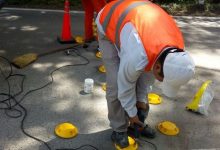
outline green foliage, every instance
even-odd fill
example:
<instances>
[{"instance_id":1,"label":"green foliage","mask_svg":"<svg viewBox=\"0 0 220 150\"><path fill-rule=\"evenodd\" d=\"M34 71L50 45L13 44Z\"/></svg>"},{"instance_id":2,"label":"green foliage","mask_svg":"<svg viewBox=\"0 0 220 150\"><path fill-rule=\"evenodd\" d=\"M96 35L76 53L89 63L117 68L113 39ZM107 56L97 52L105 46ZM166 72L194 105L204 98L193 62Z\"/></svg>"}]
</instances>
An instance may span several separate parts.
<instances>
[{"instance_id":1,"label":"green foliage","mask_svg":"<svg viewBox=\"0 0 220 150\"><path fill-rule=\"evenodd\" d=\"M30 5L28 4L35 5L63 5L64 1L65 0L7 0L7 3L10 5ZM161 4L169 4L173 3L180 4L194 4L198 2L198 0L154 0L154 2ZM72 6L73 5L77 5L81 4L81 0L69 0ZM208 3L220 3L220 0L204 0Z\"/></svg>"},{"instance_id":2,"label":"green foliage","mask_svg":"<svg viewBox=\"0 0 220 150\"><path fill-rule=\"evenodd\" d=\"M211 13L218 14L219 16L220 12L220 0L205 0L205 5L202 6L198 4L198 1L200 0L152 0L156 3L157 3L162 6L165 10L171 14L176 15L198 14L199 15L205 14L203 15L208 15ZM11 6L15 6L41 8L54 8L63 9L65 0L6 0L8 5ZM82 10L82 5L81 0L69 0L70 4L71 10Z\"/></svg>"},{"instance_id":3,"label":"green foliage","mask_svg":"<svg viewBox=\"0 0 220 150\"><path fill-rule=\"evenodd\" d=\"M154 0L154 2L161 4L170 4L174 3L179 4L197 4L199 0ZM220 2L220 0L205 0L206 3L215 4L219 4Z\"/></svg>"},{"instance_id":4,"label":"green foliage","mask_svg":"<svg viewBox=\"0 0 220 150\"><path fill-rule=\"evenodd\" d=\"M52 5L63 6L65 0L7 0L8 5ZM81 2L81 0L70 0L71 5L79 5Z\"/></svg>"},{"instance_id":5,"label":"green foliage","mask_svg":"<svg viewBox=\"0 0 220 150\"><path fill-rule=\"evenodd\" d=\"M162 4L170 4L174 3L179 4L192 4L196 3L197 0L153 0L157 3Z\"/></svg>"},{"instance_id":6,"label":"green foliage","mask_svg":"<svg viewBox=\"0 0 220 150\"><path fill-rule=\"evenodd\" d=\"M5 0L7 1L7 5L12 6L14 6L29 7L34 8L52 8L63 9L64 5L64 1L66 0ZM82 9L82 7L81 0L69 0L71 9L78 10L78 9Z\"/></svg>"}]
</instances>

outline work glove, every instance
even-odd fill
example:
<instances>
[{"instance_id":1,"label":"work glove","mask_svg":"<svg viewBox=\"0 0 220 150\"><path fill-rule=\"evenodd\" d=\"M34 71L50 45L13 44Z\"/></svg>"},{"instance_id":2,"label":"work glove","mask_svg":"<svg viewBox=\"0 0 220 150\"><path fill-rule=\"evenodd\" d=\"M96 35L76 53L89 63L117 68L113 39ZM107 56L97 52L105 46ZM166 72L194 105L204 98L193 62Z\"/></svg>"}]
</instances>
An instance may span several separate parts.
<instances>
[{"instance_id":1,"label":"work glove","mask_svg":"<svg viewBox=\"0 0 220 150\"><path fill-rule=\"evenodd\" d=\"M130 117L129 119L131 127L133 125L145 126L144 125L139 119L137 115L133 117Z\"/></svg>"}]
</instances>

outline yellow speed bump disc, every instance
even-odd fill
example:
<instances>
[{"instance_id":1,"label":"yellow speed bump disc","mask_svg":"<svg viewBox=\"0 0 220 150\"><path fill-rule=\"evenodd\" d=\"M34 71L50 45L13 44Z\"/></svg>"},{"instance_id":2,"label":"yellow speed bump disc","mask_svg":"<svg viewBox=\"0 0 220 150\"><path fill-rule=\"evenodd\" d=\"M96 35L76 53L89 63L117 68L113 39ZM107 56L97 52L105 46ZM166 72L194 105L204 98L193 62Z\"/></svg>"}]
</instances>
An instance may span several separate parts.
<instances>
[{"instance_id":1,"label":"yellow speed bump disc","mask_svg":"<svg viewBox=\"0 0 220 150\"><path fill-rule=\"evenodd\" d=\"M100 51L99 50L96 54L97 59L98 58L102 58L102 55Z\"/></svg>"},{"instance_id":2,"label":"yellow speed bump disc","mask_svg":"<svg viewBox=\"0 0 220 150\"><path fill-rule=\"evenodd\" d=\"M83 44L84 42L84 41L83 37L79 36L77 36L76 35L75 40L78 44Z\"/></svg>"},{"instance_id":3,"label":"yellow speed bump disc","mask_svg":"<svg viewBox=\"0 0 220 150\"><path fill-rule=\"evenodd\" d=\"M129 146L125 148L121 148L117 145L115 145L116 149L119 150L137 150L138 149L138 145L134 139L130 137L128 137L129 145Z\"/></svg>"},{"instance_id":4,"label":"yellow speed bump disc","mask_svg":"<svg viewBox=\"0 0 220 150\"><path fill-rule=\"evenodd\" d=\"M102 88L105 92L106 90L106 83L103 83L102 86Z\"/></svg>"},{"instance_id":5,"label":"yellow speed bump disc","mask_svg":"<svg viewBox=\"0 0 220 150\"><path fill-rule=\"evenodd\" d=\"M71 138L75 137L78 133L78 129L72 124L67 122L59 124L55 127L55 134L60 137L63 138Z\"/></svg>"},{"instance_id":6,"label":"yellow speed bump disc","mask_svg":"<svg viewBox=\"0 0 220 150\"><path fill-rule=\"evenodd\" d=\"M106 70L104 66L105 65L100 65L102 66L99 66L98 70L103 73L107 72L106 71Z\"/></svg>"},{"instance_id":7,"label":"yellow speed bump disc","mask_svg":"<svg viewBox=\"0 0 220 150\"><path fill-rule=\"evenodd\" d=\"M92 26L94 27L92 28L94 32L97 32L97 27L96 26Z\"/></svg>"},{"instance_id":8,"label":"yellow speed bump disc","mask_svg":"<svg viewBox=\"0 0 220 150\"><path fill-rule=\"evenodd\" d=\"M13 59L12 63L16 66L20 68L22 68L33 62L38 58L37 54L33 53L27 53L29 54L25 54L21 56L17 57L14 59Z\"/></svg>"},{"instance_id":9,"label":"yellow speed bump disc","mask_svg":"<svg viewBox=\"0 0 220 150\"><path fill-rule=\"evenodd\" d=\"M166 135L170 135L171 136L172 135L173 136L178 134L179 132L179 128L173 123L169 121L164 121L160 123L159 123L157 127L160 132Z\"/></svg>"},{"instance_id":10,"label":"yellow speed bump disc","mask_svg":"<svg viewBox=\"0 0 220 150\"><path fill-rule=\"evenodd\" d=\"M158 95L154 93L149 93L148 96L149 103L152 104L156 105L161 103L162 102L162 98Z\"/></svg>"}]
</instances>

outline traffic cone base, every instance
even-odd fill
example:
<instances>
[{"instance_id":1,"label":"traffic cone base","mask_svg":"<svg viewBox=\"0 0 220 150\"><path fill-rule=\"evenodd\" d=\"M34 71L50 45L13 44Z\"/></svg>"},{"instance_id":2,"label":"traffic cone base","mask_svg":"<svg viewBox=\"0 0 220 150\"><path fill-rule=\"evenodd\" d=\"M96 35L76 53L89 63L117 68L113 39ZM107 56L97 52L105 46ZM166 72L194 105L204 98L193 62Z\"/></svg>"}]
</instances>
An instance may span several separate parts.
<instances>
[{"instance_id":1,"label":"traffic cone base","mask_svg":"<svg viewBox=\"0 0 220 150\"><path fill-rule=\"evenodd\" d=\"M57 41L62 44L67 44L76 43L76 40L73 38L72 38L69 40L63 40L59 37L58 36Z\"/></svg>"}]
</instances>

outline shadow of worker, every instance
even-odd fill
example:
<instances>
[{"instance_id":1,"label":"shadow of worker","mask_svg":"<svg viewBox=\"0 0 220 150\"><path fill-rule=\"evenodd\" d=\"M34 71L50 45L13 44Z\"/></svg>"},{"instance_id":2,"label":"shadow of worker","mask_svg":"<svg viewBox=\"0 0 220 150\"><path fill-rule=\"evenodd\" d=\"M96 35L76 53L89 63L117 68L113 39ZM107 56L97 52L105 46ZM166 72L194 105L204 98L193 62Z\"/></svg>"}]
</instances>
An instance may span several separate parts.
<instances>
[{"instance_id":1,"label":"shadow of worker","mask_svg":"<svg viewBox=\"0 0 220 150\"><path fill-rule=\"evenodd\" d=\"M110 136L112 132L111 128L106 130L94 133L88 134L80 134L80 133L74 138L68 139L64 139L57 137L47 142L49 146L50 146L52 150L77 150L77 148L80 150L96 150L94 149L103 150L113 150L115 149L110 137ZM47 148L46 146L42 144L39 148L39 150L47 150ZM90 145L92 146L89 146Z\"/></svg>"}]
</instances>

